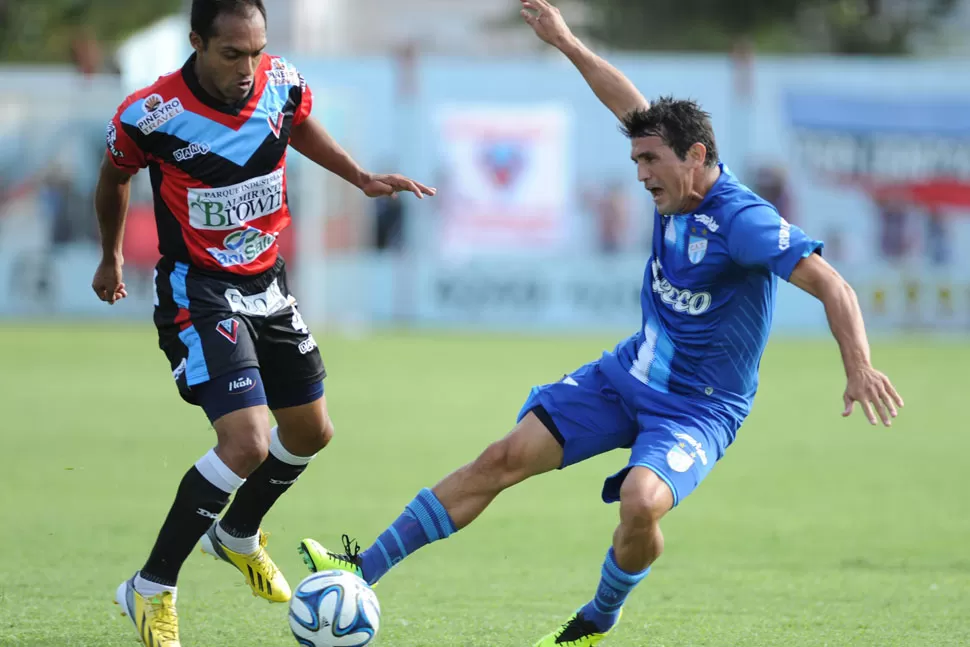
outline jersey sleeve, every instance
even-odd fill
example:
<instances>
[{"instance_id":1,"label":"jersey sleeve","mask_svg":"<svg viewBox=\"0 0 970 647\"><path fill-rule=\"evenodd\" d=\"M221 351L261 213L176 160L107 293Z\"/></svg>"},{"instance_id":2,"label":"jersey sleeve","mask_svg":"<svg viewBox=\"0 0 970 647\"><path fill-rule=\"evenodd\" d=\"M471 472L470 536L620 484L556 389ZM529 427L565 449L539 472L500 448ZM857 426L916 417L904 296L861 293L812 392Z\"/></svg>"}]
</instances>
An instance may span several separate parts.
<instances>
[{"instance_id":1,"label":"jersey sleeve","mask_svg":"<svg viewBox=\"0 0 970 647\"><path fill-rule=\"evenodd\" d=\"M300 102L294 113L293 124L295 126L299 125L305 121L310 115L312 110L313 96L312 92L301 73L297 72L297 76L299 79L299 87L301 95Z\"/></svg>"},{"instance_id":2,"label":"jersey sleeve","mask_svg":"<svg viewBox=\"0 0 970 647\"><path fill-rule=\"evenodd\" d=\"M147 167L147 162L145 153L133 138L133 134L128 129L135 126L126 126L124 116L135 102L134 97L129 97L119 108L108 124L106 130L106 147L108 155L116 167L134 175L139 169Z\"/></svg>"},{"instance_id":3,"label":"jersey sleeve","mask_svg":"<svg viewBox=\"0 0 970 647\"><path fill-rule=\"evenodd\" d=\"M728 245L731 258L742 267L767 269L787 281L800 260L816 252L821 253L823 243L810 237L798 227L789 223L769 206L759 205L742 210L735 218L728 235Z\"/></svg>"}]
</instances>

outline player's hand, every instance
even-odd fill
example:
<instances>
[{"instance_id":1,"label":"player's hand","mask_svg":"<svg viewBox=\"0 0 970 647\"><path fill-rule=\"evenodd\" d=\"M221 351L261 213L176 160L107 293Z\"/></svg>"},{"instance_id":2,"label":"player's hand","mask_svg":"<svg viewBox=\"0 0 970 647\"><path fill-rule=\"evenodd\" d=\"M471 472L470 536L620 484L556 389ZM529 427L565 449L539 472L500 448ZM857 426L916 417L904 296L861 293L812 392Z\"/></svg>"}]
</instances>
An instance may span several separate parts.
<instances>
[{"instance_id":1,"label":"player's hand","mask_svg":"<svg viewBox=\"0 0 970 647\"><path fill-rule=\"evenodd\" d=\"M570 36L571 32L561 15L560 10L545 0L520 0L522 7L521 14L526 22L535 32L540 39L553 46L558 47Z\"/></svg>"},{"instance_id":2,"label":"player's hand","mask_svg":"<svg viewBox=\"0 0 970 647\"><path fill-rule=\"evenodd\" d=\"M103 259L95 273L92 286L99 299L110 304L127 297L126 287L122 280L122 261L116 260Z\"/></svg>"},{"instance_id":3,"label":"player's hand","mask_svg":"<svg viewBox=\"0 0 970 647\"><path fill-rule=\"evenodd\" d=\"M380 174L378 175L370 175L366 177L360 188L367 196L372 198L389 196L394 198L398 192L411 192L421 200L425 195L434 196L437 189L431 188L398 174Z\"/></svg>"},{"instance_id":4,"label":"player's hand","mask_svg":"<svg viewBox=\"0 0 970 647\"><path fill-rule=\"evenodd\" d=\"M849 375L844 397L845 408L842 414L844 418L851 414L857 401L860 405L871 425L877 425L877 420L874 409L878 414L884 425L888 427L892 424L891 419L898 415L897 407L903 407L903 401L886 375L871 367L865 367L854 371Z\"/></svg>"}]
</instances>

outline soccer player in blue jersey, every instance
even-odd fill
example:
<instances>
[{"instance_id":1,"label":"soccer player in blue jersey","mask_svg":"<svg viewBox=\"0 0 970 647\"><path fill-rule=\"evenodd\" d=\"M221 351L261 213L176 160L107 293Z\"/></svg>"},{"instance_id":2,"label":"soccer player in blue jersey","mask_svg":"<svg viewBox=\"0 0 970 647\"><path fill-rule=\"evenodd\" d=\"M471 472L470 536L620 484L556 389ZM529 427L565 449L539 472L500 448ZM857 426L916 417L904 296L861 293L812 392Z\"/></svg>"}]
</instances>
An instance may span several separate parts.
<instances>
[{"instance_id":1,"label":"soccer player in blue jersey","mask_svg":"<svg viewBox=\"0 0 970 647\"><path fill-rule=\"evenodd\" d=\"M586 48L569 30L556 9L543 0L522 0L524 18L540 38L558 48L575 64L599 99L617 116L630 140L638 178L651 193L655 203L653 248L644 275L641 324L636 333L599 358L557 381L532 390L511 433L491 445L477 459L446 477L432 489L423 489L373 545L362 553L344 536L344 554L331 553L310 538L300 548L310 569L344 568L375 584L391 567L425 544L445 538L474 521L501 491L532 476L568 466L617 448L631 449L629 465L605 481L601 496L606 503L620 501L620 522L606 556L595 596L556 630L538 641L537 647L566 644L581 647L598 644L616 625L626 598L663 551L660 519L693 491L724 454L750 410L758 383L758 370L771 322L778 276L820 299L841 351L847 377L844 417L858 401L872 424L878 422L874 409L887 427L903 402L886 376L872 367L863 320L854 291L820 255L823 244L784 220L770 204L743 186L719 160L709 116L693 102L662 98L651 106L625 76Z\"/></svg>"}]
</instances>

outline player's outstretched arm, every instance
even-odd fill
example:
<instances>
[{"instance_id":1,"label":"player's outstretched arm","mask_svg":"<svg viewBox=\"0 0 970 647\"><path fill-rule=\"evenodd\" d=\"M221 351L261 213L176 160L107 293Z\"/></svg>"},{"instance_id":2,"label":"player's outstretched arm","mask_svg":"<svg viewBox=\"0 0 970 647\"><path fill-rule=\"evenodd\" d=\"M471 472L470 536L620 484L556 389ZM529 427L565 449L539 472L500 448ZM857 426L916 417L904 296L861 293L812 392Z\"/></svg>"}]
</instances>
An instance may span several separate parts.
<instances>
[{"instance_id":1,"label":"player's outstretched arm","mask_svg":"<svg viewBox=\"0 0 970 647\"><path fill-rule=\"evenodd\" d=\"M904 402L886 375L872 367L869 347L862 314L855 292L833 267L817 254L811 254L797 264L790 278L790 282L819 299L824 304L828 321L832 332L839 345L847 379L847 385L844 395L844 416L851 415L855 402L859 402L871 424L877 424L874 407L885 426L891 426L891 419L897 416L897 406L902 407Z\"/></svg>"},{"instance_id":2,"label":"player's outstretched arm","mask_svg":"<svg viewBox=\"0 0 970 647\"><path fill-rule=\"evenodd\" d=\"M558 9L545 0L520 0L522 7L521 14L540 39L560 50L578 69L601 102L621 120L633 110L649 108L648 102L630 80L604 59L594 53L573 34L562 17Z\"/></svg>"},{"instance_id":3,"label":"player's outstretched arm","mask_svg":"<svg viewBox=\"0 0 970 647\"><path fill-rule=\"evenodd\" d=\"M353 159L329 134L317 120L309 117L291 130L290 145L299 152L314 162L362 190L369 197L394 196L399 192L411 192L419 198L435 195L436 190L397 174L371 174L364 171Z\"/></svg>"},{"instance_id":4,"label":"player's outstretched arm","mask_svg":"<svg viewBox=\"0 0 970 647\"><path fill-rule=\"evenodd\" d=\"M102 259L97 269L91 286L100 299L111 304L127 296L126 287L122 280L123 257L122 252L123 235L130 195L130 185L132 174L118 168L106 153L102 163L95 194L95 207L99 225L102 247Z\"/></svg>"}]
</instances>

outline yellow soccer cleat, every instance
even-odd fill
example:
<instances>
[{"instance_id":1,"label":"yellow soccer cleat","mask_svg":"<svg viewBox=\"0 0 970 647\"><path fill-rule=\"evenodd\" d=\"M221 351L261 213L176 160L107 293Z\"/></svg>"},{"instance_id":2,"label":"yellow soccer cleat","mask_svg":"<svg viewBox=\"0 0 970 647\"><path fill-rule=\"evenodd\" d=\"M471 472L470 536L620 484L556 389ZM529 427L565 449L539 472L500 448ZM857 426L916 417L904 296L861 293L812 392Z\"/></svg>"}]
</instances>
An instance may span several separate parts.
<instances>
[{"instance_id":1,"label":"yellow soccer cleat","mask_svg":"<svg viewBox=\"0 0 970 647\"><path fill-rule=\"evenodd\" d=\"M266 533L259 531L259 547L254 553L248 554L237 553L227 548L219 539L216 533L216 524L213 524L201 539L202 552L233 565L244 575L255 596L261 597L271 602L288 602L291 597L291 589L282 573L265 550L267 539Z\"/></svg>"},{"instance_id":2,"label":"yellow soccer cleat","mask_svg":"<svg viewBox=\"0 0 970 647\"><path fill-rule=\"evenodd\" d=\"M301 541L298 551L308 569L312 572L320 572L330 570L340 570L347 571L363 579L362 567L362 561L359 556L359 546L352 543L348 535L343 535L344 553L335 553L328 550L316 541L308 538Z\"/></svg>"},{"instance_id":3,"label":"yellow soccer cleat","mask_svg":"<svg viewBox=\"0 0 970 647\"><path fill-rule=\"evenodd\" d=\"M115 604L121 607L121 613L131 619L145 647L180 647L177 613L173 593L166 592L146 598L134 589L134 577L120 584L116 592Z\"/></svg>"},{"instance_id":4,"label":"yellow soccer cleat","mask_svg":"<svg viewBox=\"0 0 970 647\"><path fill-rule=\"evenodd\" d=\"M591 647L598 644L612 631L612 627L605 632L599 634L599 629L591 622L583 617L581 613L577 612L572 616L558 629L537 642L534 647L553 647L561 645L571 647Z\"/></svg>"}]
</instances>

